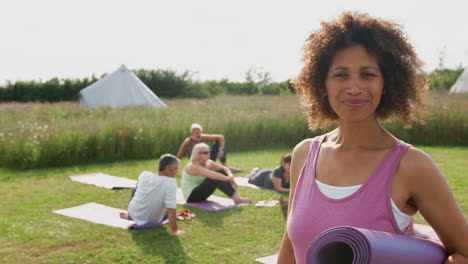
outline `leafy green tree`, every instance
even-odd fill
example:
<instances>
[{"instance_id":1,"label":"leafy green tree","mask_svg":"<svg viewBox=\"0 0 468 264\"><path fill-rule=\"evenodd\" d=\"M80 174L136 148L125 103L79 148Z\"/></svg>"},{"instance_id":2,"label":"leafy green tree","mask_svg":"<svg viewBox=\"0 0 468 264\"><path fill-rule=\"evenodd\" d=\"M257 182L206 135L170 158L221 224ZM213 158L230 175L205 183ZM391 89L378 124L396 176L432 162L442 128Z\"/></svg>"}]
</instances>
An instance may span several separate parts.
<instances>
[{"instance_id":1,"label":"leafy green tree","mask_svg":"<svg viewBox=\"0 0 468 264\"><path fill-rule=\"evenodd\" d=\"M459 66L455 69L437 69L427 75L427 83L428 85L430 90L439 91L446 91L450 90L451 86L455 83L458 78L463 71L463 67Z\"/></svg>"}]
</instances>

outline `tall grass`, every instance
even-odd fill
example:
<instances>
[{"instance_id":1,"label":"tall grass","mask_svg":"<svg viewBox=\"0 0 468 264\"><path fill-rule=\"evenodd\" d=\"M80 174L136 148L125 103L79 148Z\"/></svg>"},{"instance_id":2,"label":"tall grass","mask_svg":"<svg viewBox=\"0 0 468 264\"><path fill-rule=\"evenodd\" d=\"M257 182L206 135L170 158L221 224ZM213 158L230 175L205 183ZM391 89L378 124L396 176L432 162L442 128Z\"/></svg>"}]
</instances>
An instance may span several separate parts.
<instances>
[{"instance_id":1,"label":"tall grass","mask_svg":"<svg viewBox=\"0 0 468 264\"><path fill-rule=\"evenodd\" d=\"M181 142L189 133L190 123L197 122L203 125L205 133L223 133L227 139L226 150L231 151L277 147L292 147L304 138L323 133L323 131L310 132L307 128L306 118L301 111L297 98L293 95L287 96L255 96L228 96L205 99L179 99L165 100L169 109L157 109L140 107L115 109L105 107L94 110L79 107L77 103L60 103L46 104L34 103L22 104L18 103L0 104L0 166L15 168L30 168L46 166L74 164L82 162L121 160L159 157L162 153L176 153ZM427 101L429 113L424 126L415 124L411 129L404 128L399 120L384 122L384 126L398 137L412 144L433 145L468 145L468 95L431 94Z\"/></svg>"}]
</instances>

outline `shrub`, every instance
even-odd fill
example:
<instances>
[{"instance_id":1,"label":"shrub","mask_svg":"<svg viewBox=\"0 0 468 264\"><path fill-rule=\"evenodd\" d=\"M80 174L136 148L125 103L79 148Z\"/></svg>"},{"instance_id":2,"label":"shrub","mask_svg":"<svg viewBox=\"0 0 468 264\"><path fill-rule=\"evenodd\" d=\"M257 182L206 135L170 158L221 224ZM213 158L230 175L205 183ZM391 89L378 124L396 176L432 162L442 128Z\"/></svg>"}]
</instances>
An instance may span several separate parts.
<instances>
[{"instance_id":1,"label":"shrub","mask_svg":"<svg viewBox=\"0 0 468 264\"><path fill-rule=\"evenodd\" d=\"M448 91L456 81L460 75L463 71L463 68L459 67L456 69L438 69L427 75L427 83L428 85L430 90L439 91Z\"/></svg>"}]
</instances>

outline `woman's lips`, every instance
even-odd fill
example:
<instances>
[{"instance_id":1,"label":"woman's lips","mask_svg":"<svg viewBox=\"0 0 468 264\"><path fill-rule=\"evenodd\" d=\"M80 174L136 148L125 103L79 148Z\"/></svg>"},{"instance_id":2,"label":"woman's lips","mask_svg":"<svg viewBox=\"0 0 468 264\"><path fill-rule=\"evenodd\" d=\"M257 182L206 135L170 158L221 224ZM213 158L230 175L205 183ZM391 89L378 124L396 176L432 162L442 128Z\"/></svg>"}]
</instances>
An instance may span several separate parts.
<instances>
[{"instance_id":1,"label":"woman's lips","mask_svg":"<svg viewBox=\"0 0 468 264\"><path fill-rule=\"evenodd\" d=\"M368 103L368 100L344 100L343 103L348 106L351 107L360 107Z\"/></svg>"}]
</instances>

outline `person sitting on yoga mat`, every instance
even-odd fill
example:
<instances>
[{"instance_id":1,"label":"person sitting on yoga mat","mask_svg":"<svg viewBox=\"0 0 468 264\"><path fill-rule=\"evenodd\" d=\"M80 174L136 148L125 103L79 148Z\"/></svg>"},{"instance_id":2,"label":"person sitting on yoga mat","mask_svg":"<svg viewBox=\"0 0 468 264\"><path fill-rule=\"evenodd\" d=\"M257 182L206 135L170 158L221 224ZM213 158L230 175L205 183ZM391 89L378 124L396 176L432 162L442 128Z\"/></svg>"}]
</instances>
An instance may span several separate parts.
<instances>
[{"instance_id":1,"label":"person sitting on yoga mat","mask_svg":"<svg viewBox=\"0 0 468 264\"><path fill-rule=\"evenodd\" d=\"M193 123L190 128L190 136L185 139L180 146L177 156L181 160L185 154L190 158L193 150L194 145L202 142L213 141L210 152L210 160L216 161L218 157L224 166L227 166L227 162L225 148L225 139L223 135L219 134L203 134L203 129L201 125L196 123ZM229 167L232 172L241 172L243 169Z\"/></svg>"},{"instance_id":2,"label":"person sitting on yoga mat","mask_svg":"<svg viewBox=\"0 0 468 264\"><path fill-rule=\"evenodd\" d=\"M223 192L229 197L232 198L235 204L247 203L251 203L250 199L241 197L236 191L237 186L231 171L228 167L221 165L209 159L210 150L208 145L204 143L199 143L194 146L190 159L190 161L183 170L181 181L181 188L185 199L189 202L204 202L217 188Z\"/></svg>"},{"instance_id":3,"label":"person sitting on yoga mat","mask_svg":"<svg viewBox=\"0 0 468 264\"><path fill-rule=\"evenodd\" d=\"M285 193L289 192L289 179L291 158L291 154L283 154L281 158L280 165L273 169L266 169L258 170L258 168L254 168L247 176L249 178L248 182L255 185L269 189L274 190Z\"/></svg>"},{"instance_id":4,"label":"person sitting on yoga mat","mask_svg":"<svg viewBox=\"0 0 468 264\"><path fill-rule=\"evenodd\" d=\"M173 235L178 236L184 232L178 229L176 211L177 206L176 202L177 182L175 178L178 172L179 159L171 154L165 154L160 157L159 164L159 170L158 174L147 171L144 171L139 175L138 182L128 206L128 214L122 212L120 217L126 219L135 221L137 225L142 225L150 223L159 223L168 218Z\"/></svg>"},{"instance_id":5,"label":"person sitting on yoga mat","mask_svg":"<svg viewBox=\"0 0 468 264\"><path fill-rule=\"evenodd\" d=\"M418 211L435 230L450 255L445 263L468 263L468 225L444 177L429 156L422 151L398 139L381 126L378 120L396 117L407 125L411 125L413 107L423 108L422 97L425 87L420 63L401 26L393 22L372 17L365 13L353 12L343 12L338 19L321 23L321 28L311 34L305 41L303 60L305 64L297 78L292 82L308 117L309 128L313 131L337 122L339 126L326 134L302 141L293 150L291 163L289 208L286 227L277 263L305 263L307 247L322 232L335 226L350 226L404 235L408 235L412 218Z\"/></svg>"}]
</instances>

